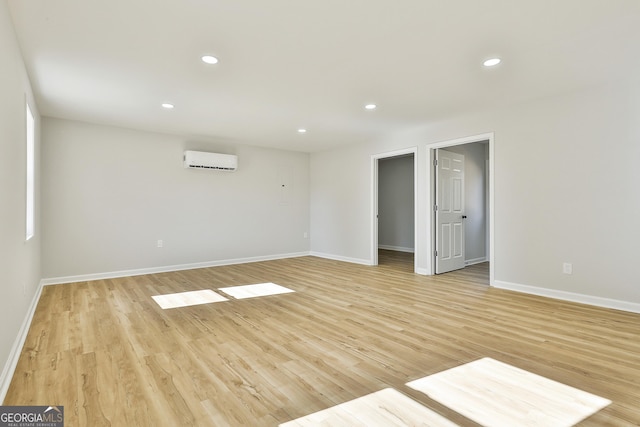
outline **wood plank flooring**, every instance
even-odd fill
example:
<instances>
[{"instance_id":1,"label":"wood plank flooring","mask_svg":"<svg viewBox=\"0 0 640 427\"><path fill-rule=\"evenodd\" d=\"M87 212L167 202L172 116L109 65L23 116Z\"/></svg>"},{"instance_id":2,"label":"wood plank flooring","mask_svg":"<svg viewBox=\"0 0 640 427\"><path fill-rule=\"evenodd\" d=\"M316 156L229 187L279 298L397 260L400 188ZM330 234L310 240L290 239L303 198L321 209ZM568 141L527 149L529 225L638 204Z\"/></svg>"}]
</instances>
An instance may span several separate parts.
<instances>
[{"instance_id":1,"label":"wood plank flooring","mask_svg":"<svg viewBox=\"0 0 640 427\"><path fill-rule=\"evenodd\" d=\"M414 275L411 255L381 253L379 266L371 267L309 257L51 286L44 289L4 405L64 405L67 426L276 426L391 387L459 425L476 427L475 423L405 384L486 356L610 400L611 404L579 424L587 426L640 425L640 315L543 298L488 287L488 265L481 264L441 276L430 277ZM163 310L150 296L270 282L292 289L292 293Z\"/></svg>"}]
</instances>

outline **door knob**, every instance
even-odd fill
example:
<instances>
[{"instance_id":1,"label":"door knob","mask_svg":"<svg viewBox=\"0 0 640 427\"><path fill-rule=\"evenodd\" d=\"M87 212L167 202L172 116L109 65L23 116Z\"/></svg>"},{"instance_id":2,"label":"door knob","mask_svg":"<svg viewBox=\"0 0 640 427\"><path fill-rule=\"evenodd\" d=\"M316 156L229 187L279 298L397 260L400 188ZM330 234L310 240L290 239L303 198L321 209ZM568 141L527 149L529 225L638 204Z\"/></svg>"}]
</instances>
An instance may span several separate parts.
<instances>
[{"instance_id":1,"label":"door knob","mask_svg":"<svg viewBox=\"0 0 640 427\"><path fill-rule=\"evenodd\" d=\"M465 215L463 215L462 218L465 219L468 217Z\"/></svg>"}]
</instances>

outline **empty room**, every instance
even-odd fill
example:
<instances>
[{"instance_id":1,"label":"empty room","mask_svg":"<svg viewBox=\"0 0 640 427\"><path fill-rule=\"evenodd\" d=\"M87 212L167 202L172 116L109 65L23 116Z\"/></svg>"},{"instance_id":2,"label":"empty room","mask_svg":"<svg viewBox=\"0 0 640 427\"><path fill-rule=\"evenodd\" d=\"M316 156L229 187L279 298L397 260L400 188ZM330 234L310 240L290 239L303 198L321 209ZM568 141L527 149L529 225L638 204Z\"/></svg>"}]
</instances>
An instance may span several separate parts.
<instances>
[{"instance_id":1,"label":"empty room","mask_svg":"<svg viewBox=\"0 0 640 427\"><path fill-rule=\"evenodd\" d=\"M640 425L640 275L637 269L640 203L640 6L638 0L444 1L145 0L0 0L0 425L63 426L568 426Z\"/></svg>"}]
</instances>

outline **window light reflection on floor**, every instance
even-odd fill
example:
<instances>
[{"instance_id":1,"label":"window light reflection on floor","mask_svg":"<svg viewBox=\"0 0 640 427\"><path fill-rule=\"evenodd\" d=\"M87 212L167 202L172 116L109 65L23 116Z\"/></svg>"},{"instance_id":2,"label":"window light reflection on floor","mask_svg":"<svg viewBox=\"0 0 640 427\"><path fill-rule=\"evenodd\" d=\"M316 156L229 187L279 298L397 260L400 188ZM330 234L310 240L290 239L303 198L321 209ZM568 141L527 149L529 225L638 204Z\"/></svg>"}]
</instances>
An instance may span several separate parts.
<instances>
[{"instance_id":1,"label":"window light reflection on floor","mask_svg":"<svg viewBox=\"0 0 640 427\"><path fill-rule=\"evenodd\" d=\"M289 293L293 293L294 291L285 287L272 283L260 283L262 284L247 285L230 287L220 288L218 290L237 299L241 299L258 297Z\"/></svg>"},{"instance_id":2,"label":"window light reflection on floor","mask_svg":"<svg viewBox=\"0 0 640 427\"><path fill-rule=\"evenodd\" d=\"M407 386L424 393L434 400L486 427L501 426L517 426L570 427L590 416L609 405L611 401L606 399L489 358L484 358L407 383Z\"/></svg>"},{"instance_id":3,"label":"window light reflection on floor","mask_svg":"<svg viewBox=\"0 0 640 427\"><path fill-rule=\"evenodd\" d=\"M228 299L211 290L197 290L199 291L194 291L152 296L155 302L163 309L167 309L183 307L204 304L226 301L228 301Z\"/></svg>"},{"instance_id":4,"label":"window light reflection on floor","mask_svg":"<svg viewBox=\"0 0 640 427\"><path fill-rule=\"evenodd\" d=\"M285 423L279 427L333 426L365 427L412 426L455 427L457 425L412 399L394 389L387 388L379 391Z\"/></svg>"}]
</instances>

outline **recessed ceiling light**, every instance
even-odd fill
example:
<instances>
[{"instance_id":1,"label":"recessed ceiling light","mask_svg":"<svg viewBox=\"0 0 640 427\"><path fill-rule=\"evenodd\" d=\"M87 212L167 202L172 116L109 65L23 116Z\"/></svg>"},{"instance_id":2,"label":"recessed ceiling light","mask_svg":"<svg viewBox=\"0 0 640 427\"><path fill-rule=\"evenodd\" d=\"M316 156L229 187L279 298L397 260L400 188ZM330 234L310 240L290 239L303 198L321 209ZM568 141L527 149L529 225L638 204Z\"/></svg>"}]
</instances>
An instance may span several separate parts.
<instances>
[{"instance_id":1,"label":"recessed ceiling light","mask_svg":"<svg viewBox=\"0 0 640 427\"><path fill-rule=\"evenodd\" d=\"M492 67L498 65L501 61L501 59L499 58L491 58L484 61L483 64L486 67Z\"/></svg>"},{"instance_id":2,"label":"recessed ceiling light","mask_svg":"<svg viewBox=\"0 0 640 427\"><path fill-rule=\"evenodd\" d=\"M174 105L170 103L163 103L162 106L163 108L168 109L173 109L174 107Z\"/></svg>"},{"instance_id":3,"label":"recessed ceiling light","mask_svg":"<svg viewBox=\"0 0 640 427\"><path fill-rule=\"evenodd\" d=\"M301 128L297 130L299 134L300 133L303 134L307 132L307 130L303 128Z\"/></svg>"},{"instance_id":4,"label":"recessed ceiling light","mask_svg":"<svg viewBox=\"0 0 640 427\"><path fill-rule=\"evenodd\" d=\"M214 64L218 63L218 58L215 57L210 55L206 55L201 57L202 61L208 64Z\"/></svg>"},{"instance_id":5,"label":"recessed ceiling light","mask_svg":"<svg viewBox=\"0 0 640 427\"><path fill-rule=\"evenodd\" d=\"M374 110L378 107L377 106L376 104L368 104L363 107L367 110Z\"/></svg>"}]
</instances>

